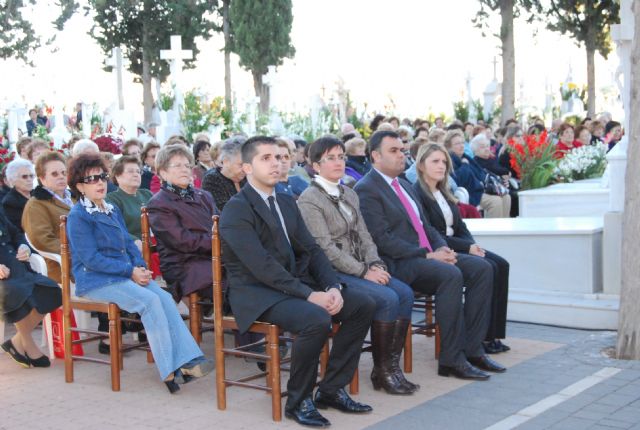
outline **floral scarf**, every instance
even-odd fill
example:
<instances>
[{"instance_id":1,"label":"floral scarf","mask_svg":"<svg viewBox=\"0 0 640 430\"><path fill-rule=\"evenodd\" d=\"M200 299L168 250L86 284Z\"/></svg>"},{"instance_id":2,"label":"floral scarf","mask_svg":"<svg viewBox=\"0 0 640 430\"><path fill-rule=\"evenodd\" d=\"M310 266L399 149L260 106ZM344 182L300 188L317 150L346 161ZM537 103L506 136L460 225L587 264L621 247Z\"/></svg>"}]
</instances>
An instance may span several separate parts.
<instances>
[{"instance_id":1,"label":"floral scarf","mask_svg":"<svg viewBox=\"0 0 640 430\"><path fill-rule=\"evenodd\" d=\"M101 208L89 199L83 196L79 200L85 209L89 214L98 213L103 213L109 216L113 212L114 208L111 204L105 201L103 203L105 208Z\"/></svg>"},{"instance_id":2,"label":"floral scarf","mask_svg":"<svg viewBox=\"0 0 640 430\"><path fill-rule=\"evenodd\" d=\"M161 188L165 190L173 193L177 195L183 199L195 200L195 194L193 186L190 184L185 188L177 187L171 184L166 181L162 181Z\"/></svg>"}]
</instances>

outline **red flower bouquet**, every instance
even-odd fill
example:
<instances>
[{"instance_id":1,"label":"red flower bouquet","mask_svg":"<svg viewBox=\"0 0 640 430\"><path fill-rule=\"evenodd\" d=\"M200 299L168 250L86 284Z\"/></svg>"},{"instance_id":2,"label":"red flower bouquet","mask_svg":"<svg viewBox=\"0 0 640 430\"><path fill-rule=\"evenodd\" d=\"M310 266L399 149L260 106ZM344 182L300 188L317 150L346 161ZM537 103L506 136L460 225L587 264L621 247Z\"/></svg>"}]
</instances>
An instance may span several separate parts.
<instances>
[{"instance_id":1,"label":"red flower bouquet","mask_svg":"<svg viewBox=\"0 0 640 430\"><path fill-rule=\"evenodd\" d=\"M521 182L521 189L525 190L545 187L551 183L553 179L554 172L557 162L554 158L555 149L555 145L547 139L546 131L539 134L525 135L523 145L512 138L507 143L507 149L510 153L510 164L512 168L517 174Z\"/></svg>"}]
</instances>

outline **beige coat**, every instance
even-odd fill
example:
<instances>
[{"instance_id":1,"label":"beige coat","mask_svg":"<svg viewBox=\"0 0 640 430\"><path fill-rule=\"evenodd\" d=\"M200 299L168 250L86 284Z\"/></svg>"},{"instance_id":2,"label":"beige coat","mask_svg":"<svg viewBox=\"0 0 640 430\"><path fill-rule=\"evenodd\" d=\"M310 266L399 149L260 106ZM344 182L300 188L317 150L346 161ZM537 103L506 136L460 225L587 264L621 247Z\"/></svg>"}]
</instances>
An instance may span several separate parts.
<instances>
[{"instance_id":1,"label":"beige coat","mask_svg":"<svg viewBox=\"0 0 640 430\"><path fill-rule=\"evenodd\" d=\"M354 215L349 221L338 208L338 199L329 195L319 185L313 183L302 193L297 202L303 218L308 229L318 244L323 250L335 269L343 273L359 277L363 277L371 265L375 264L384 267L384 263L378 255L376 247L368 231L360 211L359 200L355 192L351 189L341 185L343 203L349 207Z\"/></svg>"}]
</instances>

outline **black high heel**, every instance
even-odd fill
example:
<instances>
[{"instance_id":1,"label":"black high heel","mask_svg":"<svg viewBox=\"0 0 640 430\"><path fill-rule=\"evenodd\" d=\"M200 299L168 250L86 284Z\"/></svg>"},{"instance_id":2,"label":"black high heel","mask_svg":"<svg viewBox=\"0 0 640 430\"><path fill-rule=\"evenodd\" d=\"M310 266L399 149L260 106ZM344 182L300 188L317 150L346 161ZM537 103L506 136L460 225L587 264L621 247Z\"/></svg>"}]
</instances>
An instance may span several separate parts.
<instances>
[{"instance_id":1,"label":"black high heel","mask_svg":"<svg viewBox=\"0 0 640 430\"><path fill-rule=\"evenodd\" d=\"M20 365L25 368L30 368L30 362L29 358L24 355L20 354L15 347L10 338L0 346L14 361Z\"/></svg>"},{"instance_id":2,"label":"black high heel","mask_svg":"<svg viewBox=\"0 0 640 430\"><path fill-rule=\"evenodd\" d=\"M173 379L169 381L164 381L164 382L167 387L167 388L171 394L174 394L180 390L180 387L177 382L176 383Z\"/></svg>"}]
</instances>

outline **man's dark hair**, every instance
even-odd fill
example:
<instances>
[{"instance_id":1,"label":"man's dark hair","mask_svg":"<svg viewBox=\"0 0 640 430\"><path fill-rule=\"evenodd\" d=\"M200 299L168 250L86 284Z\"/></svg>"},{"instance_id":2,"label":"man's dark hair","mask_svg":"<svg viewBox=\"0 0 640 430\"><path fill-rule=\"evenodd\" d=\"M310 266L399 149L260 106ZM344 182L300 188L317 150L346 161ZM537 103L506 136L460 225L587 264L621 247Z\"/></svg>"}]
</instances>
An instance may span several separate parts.
<instances>
[{"instance_id":1,"label":"man's dark hair","mask_svg":"<svg viewBox=\"0 0 640 430\"><path fill-rule=\"evenodd\" d=\"M327 135L321 137L313 142L309 150L309 158L311 163L319 163L323 155L329 151L336 147L341 147L344 153L345 149L345 146L343 142L335 136L331 135Z\"/></svg>"},{"instance_id":2,"label":"man's dark hair","mask_svg":"<svg viewBox=\"0 0 640 430\"><path fill-rule=\"evenodd\" d=\"M254 136L245 141L242 145L241 151L243 163L250 163L257 152L257 147L262 144L277 145L277 141L273 137L265 136Z\"/></svg>"},{"instance_id":3,"label":"man's dark hair","mask_svg":"<svg viewBox=\"0 0 640 430\"><path fill-rule=\"evenodd\" d=\"M464 131L464 129L462 125L460 124L455 123L448 125L446 129L447 131L454 130L459 130Z\"/></svg>"},{"instance_id":4,"label":"man's dark hair","mask_svg":"<svg viewBox=\"0 0 640 430\"><path fill-rule=\"evenodd\" d=\"M343 143L345 143L349 140L356 137L356 134L354 133L348 133L344 135L343 134L342 139Z\"/></svg>"},{"instance_id":5,"label":"man's dark hair","mask_svg":"<svg viewBox=\"0 0 640 430\"><path fill-rule=\"evenodd\" d=\"M307 145L307 141L303 139L294 139L294 142L297 149L306 147Z\"/></svg>"},{"instance_id":6,"label":"man's dark hair","mask_svg":"<svg viewBox=\"0 0 640 430\"><path fill-rule=\"evenodd\" d=\"M393 131L377 131L369 138L368 152L369 156L373 151L379 151L383 138L389 137L399 139L399 135Z\"/></svg>"}]
</instances>

